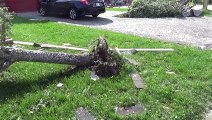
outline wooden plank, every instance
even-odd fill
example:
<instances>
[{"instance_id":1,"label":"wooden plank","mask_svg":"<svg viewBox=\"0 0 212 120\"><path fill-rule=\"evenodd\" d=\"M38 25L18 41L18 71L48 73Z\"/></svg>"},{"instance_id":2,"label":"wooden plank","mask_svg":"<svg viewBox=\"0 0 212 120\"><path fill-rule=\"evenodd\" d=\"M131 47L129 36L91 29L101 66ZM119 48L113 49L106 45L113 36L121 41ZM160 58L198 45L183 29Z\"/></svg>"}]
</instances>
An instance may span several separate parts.
<instances>
[{"instance_id":1,"label":"wooden plank","mask_svg":"<svg viewBox=\"0 0 212 120\"><path fill-rule=\"evenodd\" d=\"M140 63L133 59L132 59L125 57L124 57L129 63L134 65L139 66L140 64Z\"/></svg>"},{"instance_id":2,"label":"wooden plank","mask_svg":"<svg viewBox=\"0 0 212 120\"><path fill-rule=\"evenodd\" d=\"M95 120L95 118L85 109L81 107L77 109L75 113L76 115L77 120Z\"/></svg>"},{"instance_id":3,"label":"wooden plank","mask_svg":"<svg viewBox=\"0 0 212 120\"><path fill-rule=\"evenodd\" d=\"M139 72L134 72L136 73L132 73L131 76L134 83L136 87L136 88L140 89L144 89L144 84L139 74L137 73Z\"/></svg>"},{"instance_id":4,"label":"wooden plank","mask_svg":"<svg viewBox=\"0 0 212 120\"><path fill-rule=\"evenodd\" d=\"M88 52L89 50L88 49L73 47L63 46L55 45L45 44L41 44L30 42L16 41L10 40L6 40L6 43L11 44L12 44L27 45L37 47L46 48L50 48L63 49L76 50L80 51L84 51Z\"/></svg>"},{"instance_id":5,"label":"wooden plank","mask_svg":"<svg viewBox=\"0 0 212 120\"><path fill-rule=\"evenodd\" d=\"M61 46L55 45L43 44L42 43L41 48L51 48L64 49L75 50L84 51L88 52L90 50L87 49L74 47Z\"/></svg>"},{"instance_id":6,"label":"wooden plank","mask_svg":"<svg viewBox=\"0 0 212 120\"><path fill-rule=\"evenodd\" d=\"M13 44L17 44L24 45L34 46L34 43L30 42L26 42L18 41L13 41Z\"/></svg>"},{"instance_id":7,"label":"wooden plank","mask_svg":"<svg viewBox=\"0 0 212 120\"><path fill-rule=\"evenodd\" d=\"M155 52L163 52L174 51L174 49L169 48L165 49L159 48L161 49L155 49L147 48L143 49L139 48L131 48L127 49L117 49L121 52L122 51L129 51L133 50L140 51L147 51L152 52L150 51Z\"/></svg>"}]
</instances>

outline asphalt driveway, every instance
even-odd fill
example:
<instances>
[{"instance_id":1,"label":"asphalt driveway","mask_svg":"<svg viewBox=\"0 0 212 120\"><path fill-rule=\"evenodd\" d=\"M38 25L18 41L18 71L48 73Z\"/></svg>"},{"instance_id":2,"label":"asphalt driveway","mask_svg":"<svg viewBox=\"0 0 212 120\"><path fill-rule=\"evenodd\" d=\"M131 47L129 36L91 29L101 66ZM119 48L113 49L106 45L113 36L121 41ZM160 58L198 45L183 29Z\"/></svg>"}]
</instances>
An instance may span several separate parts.
<instances>
[{"instance_id":1,"label":"asphalt driveway","mask_svg":"<svg viewBox=\"0 0 212 120\"><path fill-rule=\"evenodd\" d=\"M109 30L123 33L136 35L144 37L154 38L167 41L198 46L200 46L208 44L212 44L212 17L203 17L173 18L154 18L156 19L148 18L118 18L113 16L115 15L123 13L121 12L107 11L106 13L102 14L97 18L92 18L91 16L87 16L84 18L80 20L74 21L64 17L57 17L53 16L45 17L40 16L37 12L19 13L18 16L29 18L32 20L50 20L65 24L71 24L90 27L95 28L101 29L105 29Z\"/></svg>"}]
</instances>

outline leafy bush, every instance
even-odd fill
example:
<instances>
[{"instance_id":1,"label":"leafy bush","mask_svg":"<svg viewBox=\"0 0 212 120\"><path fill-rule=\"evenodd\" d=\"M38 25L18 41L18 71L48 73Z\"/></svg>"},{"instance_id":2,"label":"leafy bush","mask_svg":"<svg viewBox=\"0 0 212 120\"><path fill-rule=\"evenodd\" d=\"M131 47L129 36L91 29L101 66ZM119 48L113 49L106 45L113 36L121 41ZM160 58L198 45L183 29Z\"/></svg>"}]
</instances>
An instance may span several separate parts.
<instances>
[{"instance_id":1,"label":"leafy bush","mask_svg":"<svg viewBox=\"0 0 212 120\"><path fill-rule=\"evenodd\" d=\"M11 25L12 27L11 21L13 18L11 13L9 13L7 8L1 7L0 8L0 43L6 40L6 38L8 35L9 33L10 35L10 31Z\"/></svg>"},{"instance_id":2,"label":"leafy bush","mask_svg":"<svg viewBox=\"0 0 212 120\"><path fill-rule=\"evenodd\" d=\"M173 1L167 0L134 0L132 4L129 9L128 13L123 16L128 17L136 18L145 17L154 17L152 18L159 17L172 17L181 16L182 14L183 8L181 4L177 2L172 0Z\"/></svg>"}]
</instances>

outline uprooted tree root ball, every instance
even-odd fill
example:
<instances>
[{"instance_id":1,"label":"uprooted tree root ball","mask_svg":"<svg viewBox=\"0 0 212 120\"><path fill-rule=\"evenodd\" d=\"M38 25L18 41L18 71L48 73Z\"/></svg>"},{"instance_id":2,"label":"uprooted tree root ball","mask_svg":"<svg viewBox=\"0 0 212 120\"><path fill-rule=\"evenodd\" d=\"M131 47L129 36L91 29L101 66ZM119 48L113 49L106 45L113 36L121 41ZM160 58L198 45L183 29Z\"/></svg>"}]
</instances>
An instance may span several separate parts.
<instances>
[{"instance_id":1,"label":"uprooted tree root ball","mask_svg":"<svg viewBox=\"0 0 212 120\"><path fill-rule=\"evenodd\" d=\"M97 39L96 43L95 41L93 47L91 51L91 56L93 56L93 62L91 68L98 76L105 77L119 74L121 67L123 63L123 61L120 55L114 50L110 50L108 46L107 41L103 38L99 38L101 39Z\"/></svg>"}]
</instances>

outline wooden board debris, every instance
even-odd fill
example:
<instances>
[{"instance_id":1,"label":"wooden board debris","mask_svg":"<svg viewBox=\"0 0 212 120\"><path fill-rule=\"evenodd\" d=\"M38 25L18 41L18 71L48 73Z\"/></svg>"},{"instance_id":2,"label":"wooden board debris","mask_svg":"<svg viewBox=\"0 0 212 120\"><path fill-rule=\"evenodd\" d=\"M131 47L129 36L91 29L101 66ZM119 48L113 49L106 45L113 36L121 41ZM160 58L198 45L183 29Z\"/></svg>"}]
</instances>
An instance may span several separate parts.
<instances>
[{"instance_id":1,"label":"wooden board debris","mask_svg":"<svg viewBox=\"0 0 212 120\"><path fill-rule=\"evenodd\" d=\"M96 75L95 71L91 71L91 75L90 76L92 80L96 81L100 79L98 75Z\"/></svg>"},{"instance_id":2,"label":"wooden board debris","mask_svg":"<svg viewBox=\"0 0 212 120\"><path fill-rule=\"evenodd\" d=\"M43 44L42 43L41 48L51 48L64 49L75 50L84 51L88 52L90 50L87 49L74 47L61 46L55 45Z\"/></svg>"},{"instance_id":3,"label":"wooden board debris","mask_svg":"<svg viewBox=\"0 0 212 120\"><path fill-rule=\"evenodd\" d=\"M137 73L139 72L134 72L136 73L132 73L131 76L134 83L136 87L136 88L140 89L144 89L144 84L139 74Z\"/></svg>"},{"instance_id":4,"label":"wooden board debris","mask_svg":"<svg viewBox=\"0 0 212 120\"><path fill-rule=\"evenodd\" d=\"M57 45L43 44L35 43L31 42L17 41L10 40L6 40L6 42L4 43L11 44L26 45L37 47L46 48L50 48L63 49L76 50L80 51L84 51L88 52L90 50L83 48L74 47L62 46Z\"/></svg>"},{"instance_id":5,"label":"wooden board debris","mask_svg":"<svg viewBox=\"0 0 212 120\"><path fill-rule=\"evenodd\" d=\"M129 63L134 65L139 66L140 64L140 63L133 59L132 59L125 57L124 57Z\"/></svg>"},{"instance_id":6,"label":"wooden board debris","mask_svg":"<svg viewBox=\"0 0 212 120\"><path fill-rule=\"evenodd\" d=\"M75 113L76 115L77 120L95 120L95 118L85 109L81 107L77 109Z\"/></svg>"},{"instance_id":7,"label":"wooden board debris","mask_svg":"<svg viewBox=\"0 0 212 120\"><path fill-rule=\"evenodd\" d=\"M174 51L174 49L169 48L165 49L161 48L160 49L148 48L133 48L123 49L119 48L118 50L121 52L124 51L130 51L134 50L138 52L140 51L144 51L155 52L163 52Z\"/></svg>"}]
</instances>

